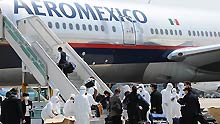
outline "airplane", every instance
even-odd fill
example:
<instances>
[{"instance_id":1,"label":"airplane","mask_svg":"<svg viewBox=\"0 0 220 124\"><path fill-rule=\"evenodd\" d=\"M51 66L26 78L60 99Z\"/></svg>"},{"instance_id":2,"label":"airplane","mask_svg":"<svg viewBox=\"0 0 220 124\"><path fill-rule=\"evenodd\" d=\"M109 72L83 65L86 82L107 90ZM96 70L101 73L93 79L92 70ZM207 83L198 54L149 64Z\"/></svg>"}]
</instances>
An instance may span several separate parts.
<instances>
[{"instance_id":1,"label":"airplane","mask_svg":"<svg viewBox=\"0 0 220 124\"><path fill-rule=\"evenodd\" d=\"M160 83L169 82L193 81L195 82L206 81L215 81L220 80L220 56L219 52L220 46L220 35L219 12L204 10L164 7L136 2L126 2L102 0L103 1L95 0L88 1L80 0L67 0L63 1L57 0L0 0L0 6L2 13L8 17L16 25L18 20L33 16L39 16L48 27L62 40L68 42L71 46L97 74L105 83L122 82ZM21 60L14 51L7 41L0 39L0 85L21 84ZM38 83L30 73L26 78L26 83Z\"/></svg>"}]
</instances>

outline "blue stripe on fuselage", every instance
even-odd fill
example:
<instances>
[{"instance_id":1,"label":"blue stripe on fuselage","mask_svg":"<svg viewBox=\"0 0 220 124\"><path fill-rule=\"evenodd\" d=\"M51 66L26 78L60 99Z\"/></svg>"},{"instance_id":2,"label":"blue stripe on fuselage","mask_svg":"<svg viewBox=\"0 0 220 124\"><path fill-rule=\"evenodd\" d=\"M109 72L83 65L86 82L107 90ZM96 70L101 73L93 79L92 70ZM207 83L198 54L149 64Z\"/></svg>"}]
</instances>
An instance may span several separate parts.
<instances>
[{"instance_id":1,"label":"blue stripe on fuselage","mask_svg":"<svg viewBox=\"0 0 220 124\"><path fill-rule=\"evenodd\" d=\"M74 48L79 55L90 65L95 63L96 64L123 64L140 63L144 63L163 62L168 62L167 58L166 57L169 53L173 51L174 50L160 49L120 49L108 48L110 49L104 48ZM0 68L16 68L21 67L21 60L10 46L11 45L0 45L0 53L1 59L0 64ZM82 54L85 53L85 55Z\"/></svg>"}]
</instances>

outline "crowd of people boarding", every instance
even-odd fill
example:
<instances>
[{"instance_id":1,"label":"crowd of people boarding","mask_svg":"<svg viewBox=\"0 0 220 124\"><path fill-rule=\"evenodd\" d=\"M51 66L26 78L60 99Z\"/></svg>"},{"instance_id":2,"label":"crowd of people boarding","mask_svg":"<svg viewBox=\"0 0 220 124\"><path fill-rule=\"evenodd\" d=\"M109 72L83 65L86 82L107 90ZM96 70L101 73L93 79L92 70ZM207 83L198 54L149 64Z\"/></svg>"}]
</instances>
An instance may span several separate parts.
<instances>
[{"instance_id":1,"label":"crowd of people boarding","mask_svg":"<svg viewBox=\"0 0 220 124\"><path fill-rule=\"evenodd\" d=\"M64 106L64 116L75 116L77 124L89 124L89 120L94 117L100 117L100 110L98 106L102 105L104 110L108 110L108 116L105 120L105 124L138 124L140 123L153 124L154 115L160 115L165 117L168 124L173 124L177 123L184 124L196 124L199 120L203 124L206 122L202 122L199 117L200 113L200 105L197 96L192 88L190 82L183 83L179 83L177 89L175 89L172 83L168 83L164 89L160 93L157 89L157 84L151 84L151 90L150 92L146 90L143 84L131 86L126 85L121 88L116 88L113 94L111 94L107 91L104 92L104 95L99 94L94 86L88 87L90 85L80 86L80 94L71 94L69 99L66 102ZM61 115L60 111L59 102L59 97L56 95L51 98L50 102L46 105L42 112L42 118L45 120L49 118L53 118ZM121 94L124 94L123 98L121 98ZM97 111L93 114L92 111Z\"/></svg>"},{"instance_id":2,"label":"crowd of people boarding","mask_svg":"<svg viewBox=\"0 0 220 124\"><path fill-rule=\"evenodd\" d=\"M85 84L86 85L80 87L80 94L71 94L69 98L65 103L63 109L63 114L61 111L60 102L62 101L60 97L60 93L58 89L54 89L53 94L49 101L43 109L41 115L43 121L50 119L62 117L75 117L76 121L76 124L89 124L91 118L100 117L102 113L102 111L99 106L102 106L103 109L109 113L105 120L105 124L138 124L140 123L153 124L154 115L160 115L165 117L168 124L177 124L177 120L179 124L197 124L199 120L201 124L205 124L200 117L200 106L197 95L191 87L191 82L179 83L176 89L172 83L168 83L165 88L161 91L157 91L157 84L151 84L151 91L147 91L143 84L141 84L130 86L126 85L121 88L116 88L112 94L106 90L103 95L97 92L97 83L93 82L94 85L88 84L92 81L95 81L95 79L91 77ZM29 94L23 92L23 101L17 98L18 93L16 89L12 88L7 94L6 99L2 102L1 109L1 122L4 124L21 124L19 123L31 124L30 117L32 109L32 103L29 99ZM120 95L123 94L123 97Z\"/></svg>"}]
</instances>

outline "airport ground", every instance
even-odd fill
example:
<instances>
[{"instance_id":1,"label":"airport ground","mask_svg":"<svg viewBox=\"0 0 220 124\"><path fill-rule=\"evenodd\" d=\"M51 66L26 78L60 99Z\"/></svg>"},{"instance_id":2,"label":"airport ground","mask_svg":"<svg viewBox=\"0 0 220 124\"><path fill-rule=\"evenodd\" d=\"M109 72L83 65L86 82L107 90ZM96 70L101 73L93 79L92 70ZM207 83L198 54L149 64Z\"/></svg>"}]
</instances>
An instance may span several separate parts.
<instances>
[{"instance_id":1,"label":"airport ground","mask_svg":"<svg viewBox=\"0 0 220 124\"><path fill-rule=\"evenodd\" d=\"M199 99L201 107L204 108L206 109L204 110L208 110L208 108L213 107L219 107L220 109L220 98L201 98Z\"/></svg>"},{"instance_id":2,"label":"airport ground","mask_svg":"<svg viewBox=\"0 0 220 124\"><path fill-rule=\"evenodd\" d=\"M204 108L204 111L208 111L208 113L209 113L217 120L218 124L220 124L220 98L201 98L199 99L201 107L202 108Z\"/></svg>"},{"instance_id":3,"label":"airport ground","mask_svg":"<svg viewBox=\"0 0 220 124\"><path fill-rule=\"evenodd\" d=\"M218 113L220 113L220 102L220 98L201 98L199 99L200 103L202 109L203 107L205 111L208 111L209 108L219 108L219 109L216 110L219 111ZM41 123L41 119L38 117L34 119L32 119L32 124L39 124L40 121ZM218 114L217 117L214 118L219 121L217 122L220 123L220 114L218 118ZM40 113L38 112L39 115L37 116L40 116ZM35 90L36 86L35 88L33 87L31 87L34 88ZM46 88L42 88L44 89ZM45 90L41 90L43 91ZM35 114L37 114L36 112ZM101 122L103 122L102 120Z\"/></svg>"}]
</instances>

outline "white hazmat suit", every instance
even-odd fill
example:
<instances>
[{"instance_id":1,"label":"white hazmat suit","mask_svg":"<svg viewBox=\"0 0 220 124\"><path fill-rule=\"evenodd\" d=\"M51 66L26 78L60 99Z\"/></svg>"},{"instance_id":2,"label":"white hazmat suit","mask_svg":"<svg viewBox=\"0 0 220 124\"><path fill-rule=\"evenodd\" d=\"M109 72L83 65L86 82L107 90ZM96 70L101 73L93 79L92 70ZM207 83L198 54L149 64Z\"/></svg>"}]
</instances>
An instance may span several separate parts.
<instances>
[{"instance_id":1,"label":"white hazmat suit","mask_svg":"<svg viewBox=\"0 0 220 124\"><path fill-rule=\"evenodd\" d=\"M172 109L172 118L180 118L181 117L181 113L180 110L181 106L180 105L177 101L179 97L177 93L176 88L173 88L172 90L172 94L171 98L172 104L171 103Z\"/></svg>"},{"instance_id":2,"label":"white hazmat suit","mask_svg":"<svg viewBox=\"0 0 220 124\"><path fill-rule=\"evenodd\" d=\"M121 100L124 100L125 96L124 95L126 94L124 93L128 91L131 92L131 87L130 89L129 85L125 85L121 87L121 91L119 97Z\"/></svg>"},{"instance_id":3,"label":"white hazmat suit","mask_svg":"<svg viewBox=\"0 0 220 124\"><path fill-rule=\"evenodd\" d=\"M172 97L171 91L173 87L174 86L170 83L168 83L166 88L161 91L162 97L162 105L163 113L166 117L169 123L170 124L172 124L173 123L172 118L172 112L171 99L171 95Z\"/></svg>"},{"instance_id":4,"label":"white hazmat suit","mask_svg":"<svg viewBox=\"0 0 220 124\"><path fill-rule=\"evenodd\" d=\"M99 104L94 100L93 96L94 92L94 88L92 87L88 89L87 95L90 105L90 106L95 105Z\"/></svg>"},{"instance_id":5,"label":"white hazmat suit","mask_svg":"<svg viewBox=\"0 0 220 124\"><path fill-rule=\"evenodd\" d=\"M74 100L75 98L75 94L71 94L69 99L68 99L64 105L63 112L64 112L64 116L68 117L71 116L75 116L74 110L73 109L75 104Z\"/></svg>"},{"instance_id":6,"label":"white hazmat suit","mask_svg":"<svg viewBox=\"0 0 220 124\"><path fill-rule=\"evenodd\" d=\"M43 109L41 113L41 118L44 120L53 118L61 114L60 113L59 98L57 96L53 96Z\"/></svg>"},{"instance_id":7,"label":"white hazmat suit","mask_svg":"<svg viewBox=\"0 0 220 124\"><path fill-rule=\"evenodd\" d=\"M139 89L138 90L140 95L150 104L150 95L148 91L146 91L143 84L139 84Z\"/></svg>"},{"instance_id":8,"label":"white hazmat suit","mask_svg":"<svg viewBox=\"0 0 220 124\"><path fill-rule=\"evenodd\" d=\"M58 89L54 89L53 92L53 96L58 96L59 98L60 90Z\"/></svg>"},{"instance_id":9,"label":"white hazmat suit","mask_svg":"<svg viewBox=\"0 0 220 124\"><path fill-rule=\"evenodd\" d=\"M179 96L178 94L179 98L183 98L185 96L185 92L182 90L185 88L184 83L180 82L178 85L179 93L178 92Z\"/></svg>"},{"instance_id":10,"label":"white hazmat suit","mask_svg":"<svg viewBox=\"0 0 220 124\"><path fill-rule=\"evenodd\" d=\"M74 113L76 113L75 118L76 116L76 124L88 124L90 123L89 118L91 116L89 116L91 113L90 104L88 98L85 94L86 92L86 88L85 86L81 86L80 89L80 91L79 96L78 94L75 98L75 105L73 109L74 109Z\"/></svg>"}]
</instances>

